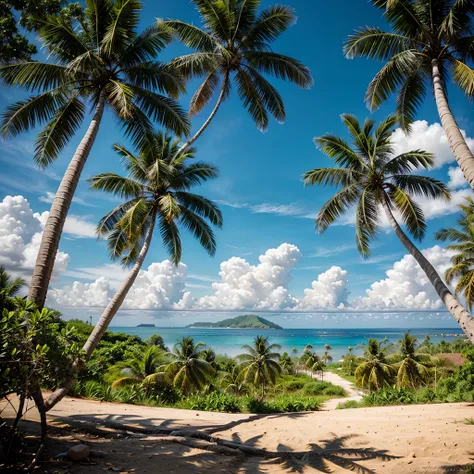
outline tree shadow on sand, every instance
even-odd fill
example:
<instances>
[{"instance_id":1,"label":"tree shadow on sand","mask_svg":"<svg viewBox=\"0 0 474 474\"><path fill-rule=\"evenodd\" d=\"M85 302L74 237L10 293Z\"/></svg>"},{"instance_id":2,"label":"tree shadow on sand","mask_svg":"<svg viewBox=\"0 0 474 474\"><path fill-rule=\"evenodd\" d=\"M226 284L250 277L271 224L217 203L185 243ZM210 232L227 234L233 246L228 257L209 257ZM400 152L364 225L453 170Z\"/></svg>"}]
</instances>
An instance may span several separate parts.
<instances>
[{"instance_id":1,"label":"tree shadow on sand","mask_svg":"<svg viewBox=\"0 0 474 474\"><path fill-rule=\"evenodd\" d=\"M280 457L275 457L270 463L279 464L289 472L304 473L306 467L310 467L322 473L332 473L334 469L331 464L346 470L362 474L373 474L375 471L360 464L360 462L375 459L382 461L389 461L400 458L398 456L390 455L387 450L377 450L373 448L351 448L344 446L349 440L359 436L354 434L345 436L338 437L335 435L330 439L323 440L319 443L312 443L308 444L309 450L303 451L292 451L289 447L279 444L277 452L283 452Z\"/></svg>"},{"instance_id":2,"label":"tree shadow on sand","mask_svg":"<svg viewBox=\"0 0 474 474\"><path fill-rule=\"evenodd\" d=\"M470 458L471 462L467 464L463 465L447 466L441 466L441 469L440 467L441 472L457 474L457 473L470 474L474 474L474 452L470 452L468 455Z\"/></svg>"}]
</instances>

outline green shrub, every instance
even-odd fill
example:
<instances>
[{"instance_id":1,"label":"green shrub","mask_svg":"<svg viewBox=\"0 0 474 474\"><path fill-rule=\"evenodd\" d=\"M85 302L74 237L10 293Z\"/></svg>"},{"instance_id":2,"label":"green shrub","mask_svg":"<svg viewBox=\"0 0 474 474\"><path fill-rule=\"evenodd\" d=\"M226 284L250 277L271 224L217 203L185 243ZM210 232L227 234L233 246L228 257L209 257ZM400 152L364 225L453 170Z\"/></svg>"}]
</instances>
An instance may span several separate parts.
<instances>
[{"instance_id":1,"label":"green shrub","mask_svg":"<svg viewBox=\"0 0 474 474\"><path fill-rule=\"evenodd\" d=\"M283 382L285 383L280 384L280 388L284 391L292 392L293 391L299 390L305 387L306 382L303 380L292 380L288 381Z\"/></svg>"},{"instance_id":2,"label":"green shrub","mask_svg":"<svg viewBox=\"0 0 474 474\"><path fill-rule=\"evenodd\" d=\"M346 392L343 387L335 385L332 385L323 390L323 394L329 396L335 396L342 397L346 396Z\"/></svg>"},{"instance_id":3,"label":"green shrub","mask_svg":"<svg viewBox=\"0 0 474 474\"><path fill-rule=\"evenodd\" d=\"M363 397L363 402L365 405L374 406L395 405L400 404L410 404L415 403L416 399L416 392L412 390L404 388L390 387L386 387Z\"/></svg>"},{"instance_id":4,"label":"green shrub","mask_svg":"<svg viewBox=\"0 0 474 474\"><path fill-rule=\"evenodd\" d=\"M312 382L308 383L304 386L303 393L307 395L322 395L326 389L333 385L328 382L322 382L314 381L316 382Z\"/></svg>"},{"instance_id":5,"label":"green shrub","mask_svg":"<svg viewBox=\"0 0 474 474\"><path fill-rule=\"evenodd\" d=\"M337 405L336 409L343 409L358 408L362 406L363 406L362 402L354 400L347 400L347 401L340 403Z\"/></svg>"},{"instance_id":6,"label":"green shrub","mask_svg":"<svg viewBox=\"0 0 474 474\"><path fill-rule=\"evenodd\" d=\"M247 410L251 413L286 413L310 411L318 411L324 398L320 397L308 397L295 394L281 394L270 400L258 401L258 399L252 398L247 399Z\"/></svg>"},{"instance_id":7,"label":"green shrub","mask_svg":"<svg viewBox=\"0 0 474 474\"><path fill-rule=\"evenodd\" d=\"M225 412L236 413L241 412L241 407L238 398L230 394L219 392L212 392L208 394L200 394L190 397L178 405L182 408L203 411L208 411Z\"/></svg>"},{"instance_id":8,"label":"green shrub","mask_svg":"<svg viewBox=\"0 0 474 474\"><path fill-rule=\"evenodd\" d=\"M415 399L416 403L432 403L439 400L438 396L436 392L433 388L429 387L422 387L415 392Z\"/></svg>"}]
</instances>

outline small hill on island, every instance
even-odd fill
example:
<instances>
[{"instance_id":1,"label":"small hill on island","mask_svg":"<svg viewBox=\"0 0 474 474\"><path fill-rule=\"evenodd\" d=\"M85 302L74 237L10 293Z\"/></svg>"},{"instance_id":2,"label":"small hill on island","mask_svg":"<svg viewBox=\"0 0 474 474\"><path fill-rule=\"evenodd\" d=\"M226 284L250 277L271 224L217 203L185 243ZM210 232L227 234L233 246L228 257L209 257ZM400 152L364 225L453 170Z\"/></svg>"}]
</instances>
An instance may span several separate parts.
<instances>
[{"instance_id":1,"label":"small hill on island","mask_svg":"<svg viewBox=\"0 0 474 474\"><path fill-rule=\"evenodd\" d=\"M223 320L215 323L209 322L197 322L187 326L187 328L222 328L245 329L261 329L265 330L272 329L283 329L278 325L256 315L243 315L236 317Z\"/></svg>"}]
</instances>

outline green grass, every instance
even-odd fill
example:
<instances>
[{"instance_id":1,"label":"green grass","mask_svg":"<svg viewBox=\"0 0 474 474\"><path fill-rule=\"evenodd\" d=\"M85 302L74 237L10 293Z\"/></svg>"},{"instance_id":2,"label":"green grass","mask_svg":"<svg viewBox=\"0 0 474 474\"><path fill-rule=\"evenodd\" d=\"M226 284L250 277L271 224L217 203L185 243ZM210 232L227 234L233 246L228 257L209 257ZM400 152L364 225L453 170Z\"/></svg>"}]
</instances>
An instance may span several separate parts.
<instances>
[{"instance_id":1,"label":"green grass","mask_svg":"<svg viewBox=\"0 0 474 474\"><path fill-rule=\"evenodd\" d=\"M340 366L333 364L331 366L327 366L326 369L327 371L331 372L352 383L355 384L355 376L351 375L346 375L341 371L343 370L337 370Z\"/></svg>"},{"instance_id":2,"label":"green grass","mask_svg":"<svg viewBox=\"0 0 474 474\"><path fill-rule=\"evenodd\" d=\"M469 425L474 425L474 418L465 418L463 422L464 424Z\"/></svg>"}]
</instances>

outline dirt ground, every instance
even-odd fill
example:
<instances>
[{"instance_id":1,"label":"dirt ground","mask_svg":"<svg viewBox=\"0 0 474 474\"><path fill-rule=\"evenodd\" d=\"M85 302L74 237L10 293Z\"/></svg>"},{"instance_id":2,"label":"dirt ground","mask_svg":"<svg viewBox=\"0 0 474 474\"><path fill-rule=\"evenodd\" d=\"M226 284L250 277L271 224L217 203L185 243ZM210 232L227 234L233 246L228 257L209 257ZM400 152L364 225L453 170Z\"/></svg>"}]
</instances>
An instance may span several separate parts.
<instances>
[{"instance_id":1,"label":"dirt ground","mask_svg":"<svg viewBox=\"0 0 474 474\"><path fill-rule=\"evenodd\" d=\"M91 474L107 472L184 474L208 472L223 473L333 473L356 472L364 474L377 473L424 473L465 472L463 466L474 464L474 426L464 423L465 419L474 417L474 404L413 405L407 406L366 408L293 414L258 415L213 413L109 403L67 398L49 413L51 428L48 450L36 472L52 473ZM269 456L225 455L178 444L168 437L125 432L117 428L117 423L147 429L160 427L199 430L220 438L266 449ZM105 452L104 458L91 458L91 462L77 463L58 461L55 456L80 442L88 444L90 448ZM31 432L38 428L35 412L31 409L24 426Z\"/></svg>"}]
</instances>

